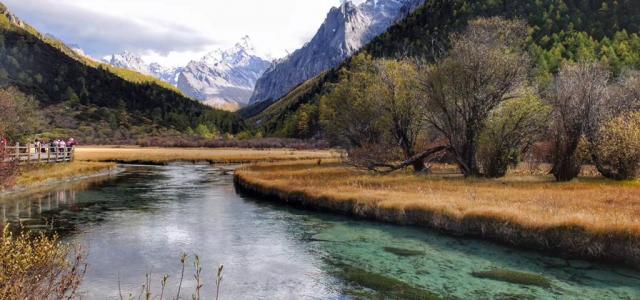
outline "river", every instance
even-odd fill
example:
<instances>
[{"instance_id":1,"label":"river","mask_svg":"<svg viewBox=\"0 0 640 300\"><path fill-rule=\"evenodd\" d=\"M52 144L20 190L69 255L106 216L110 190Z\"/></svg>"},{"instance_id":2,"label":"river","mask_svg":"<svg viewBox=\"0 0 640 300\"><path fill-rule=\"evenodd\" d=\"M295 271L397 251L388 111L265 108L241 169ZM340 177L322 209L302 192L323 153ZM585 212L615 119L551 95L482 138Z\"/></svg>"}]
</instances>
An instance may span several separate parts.
<instances>
[{"instance_id":1,"label":"river","mask_svg":"<svg viewBox=\"0 0 640 300\"><path fill-rule=\"evenodd\" d=\"M183 299L190 299L194 284L192 260L197 253L202 263L204 283L202 293L204 299L212 299L215 292L215 273L218 265L225 265L219 299L393 299L408 298L433 299L640 299L640 272L622 267L552 257L540 253L510 248L479 240L448 236L424 229L381 224L324 213L298 209L241 195L234 190L231 173L220 167L205 165L173 165L169 166L123 166L126 170L114 177L58 186L53 190L19 198L0 200L0 223L23 223L25 227L40 230L51 227L67 241L81 244L87 251L88 268L81 290L82 299L119 299L119 286L125 299L130 292L137 297L148 273L151 277L152 291L158 291L162 274L170 274L167 293L175 295L181 271L180 256L183 251L189 255L182 291Z\"/></svg>"}]
</instances>

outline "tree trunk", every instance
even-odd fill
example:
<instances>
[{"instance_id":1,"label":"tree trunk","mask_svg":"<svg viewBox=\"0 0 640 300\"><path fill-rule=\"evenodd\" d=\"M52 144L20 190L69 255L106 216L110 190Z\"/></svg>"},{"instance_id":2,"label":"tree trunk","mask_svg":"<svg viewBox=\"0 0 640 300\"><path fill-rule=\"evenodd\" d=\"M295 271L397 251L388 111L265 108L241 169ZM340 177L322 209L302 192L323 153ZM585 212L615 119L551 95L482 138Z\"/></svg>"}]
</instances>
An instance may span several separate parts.
<instances>
[{"instance_id":1,"label":"tree trunk","mask_svg":"<svg viewBox=\"0 0 640 300\"><path fill-rule=\"evenodd\" d=\"M466 138L466 145L464 145L464 149L462 155L462 160L464 163L464 167L460 167L461 171L465 177L474 176L480 176L480 171L477 163L476 154L477 150L476 139L476 132L473 130L468 130Z\"/></svg>"},{"instance_id":2,"label":"tree trunk","mask_svg":"<svg viewBox=\"0 0 640 300\"><path fill-rule=\"evenodd\" d=\"M412 162L412 166L415 172L421 172L425 170L425 167L424 160L419 159Z\"/></svg>"},{"instance_id":3,"label":"tree trunk","mask_svg":"<svg viewBox=\"0 0 640 300\"><path fill-rule=\"evenodd\" d=\"M580 171L580 166L575 161L575 154L572 155L564 156L556 159L552 172L557 181L564 182L569 181L575 178L579 175Z\"/></svg>"},{"instance_id":4,"label":"tree trunk","mask_svg":"<svg viewBox=\"0 0 640 300\"><path fill-rule=\"evenodd\" d=\"M579 175L581 167L579 162L576 161L576 152L578 147L579 139L575 139L568 142L562 141L563 140L556 141L556 148L555 152L554 165L552 169L552 172L557 181L564 182L569 181L575 178Z\"/></svg>"}]
</instances>

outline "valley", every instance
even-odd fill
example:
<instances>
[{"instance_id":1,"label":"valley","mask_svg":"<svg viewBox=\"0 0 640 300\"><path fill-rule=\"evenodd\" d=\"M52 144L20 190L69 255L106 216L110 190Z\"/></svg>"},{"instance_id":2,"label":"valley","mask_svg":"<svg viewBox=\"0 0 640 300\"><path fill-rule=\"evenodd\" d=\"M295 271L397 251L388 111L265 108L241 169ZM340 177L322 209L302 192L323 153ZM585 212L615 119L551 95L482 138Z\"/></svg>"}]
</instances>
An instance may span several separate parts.
<instances>
[{"instance_id":1,"label":"valley","mask_svg":"<svg viewBox=\"0 0 640 300\"><path fill-rule=\"evenodd\" d=\"M0 299L568 299L637 299L640 292L640 4L631 0L544 0L536 1L478 0L353 0L317 2L239 0L235 2L191 0L92 1L7 0L0 7L0 214ZM73 153L61 161L20 160L44 155Z\"/></svg>"}]
</instances>

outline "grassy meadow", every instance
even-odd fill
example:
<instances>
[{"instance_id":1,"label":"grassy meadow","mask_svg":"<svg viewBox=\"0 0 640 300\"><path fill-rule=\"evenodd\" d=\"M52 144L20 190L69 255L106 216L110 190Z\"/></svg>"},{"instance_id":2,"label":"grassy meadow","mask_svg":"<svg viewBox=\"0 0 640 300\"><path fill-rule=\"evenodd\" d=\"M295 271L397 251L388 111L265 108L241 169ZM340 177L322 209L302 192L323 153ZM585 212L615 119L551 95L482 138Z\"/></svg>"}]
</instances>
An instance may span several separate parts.
<instances>
[{"instance_id":1,"label":"grassy meadow","mask_svg":"<svg viewBox=\"0 0 640 300\"><path fill-rule=\"evenodd\" d=\"M76 149L76 159L80 161L93 161L127 163L154 164L164 164L174 162L197 162L220 163L233 163L272 162L276 161L327 158L337 157L338 153L333 151L319 150L264 149L266 150L254 149L226 148L206 149L208 148L151 148L129 147L120 148L98 147L80 147Z\"/></svg>"},{"instance_id":2,"label":"grassy meadow","mask_svg":"<svg viewBox=\"0 0 640 300\"><path fill-rule=\"evenodd\" d=\"M61 180L69 178L78 177L89 175L115 168L115 164L107 162L93 162L75 161L68 163L45 164L26 166L22 166L19 174L16 180L16 185L20 187L30 186L45 183L49 181Z\"/></svg>"},{"instance_id":3,"label":"grassy meadow","mask_svg":"<svg viewBox=\"0 0 640 300\"><path fill-rule=\"evenodd\" d=\"M503 179L465 179L457 174L454 166L436 166L432 175L416 175L410 172L387 175L379 175L345 166L334 160L318 165L317 161L258 164L236 170L236 185L244 190L280 200L393 223L420 225L453 233L482 237L514 245L544 250L559 251L578 257L631 263L640 267L640 181L615 182L600 178L589 173L569 183L556 183L551 176L538 171L516 170Z\"/></svg>"}]
</instances>

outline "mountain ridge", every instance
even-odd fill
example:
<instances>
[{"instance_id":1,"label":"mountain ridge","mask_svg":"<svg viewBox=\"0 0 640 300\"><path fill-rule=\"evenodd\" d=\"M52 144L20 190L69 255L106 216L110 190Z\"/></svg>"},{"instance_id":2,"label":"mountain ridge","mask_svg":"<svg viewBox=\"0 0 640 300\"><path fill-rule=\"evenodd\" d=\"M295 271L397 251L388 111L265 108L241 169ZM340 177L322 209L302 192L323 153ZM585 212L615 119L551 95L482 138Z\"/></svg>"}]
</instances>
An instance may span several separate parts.
<instances>
[{"instance_id":1,"label":"mountain ridge","mask_svg":"<svg viewBox=\"0 0 640 300\"><path fill-rule=\"evenodd\" d=\"M24 93L35 97L47 123L41 130L57 137L64 136L73 136L85 142L116 142L124 140L130 141L149 135L180 134L200 125L204 125L225 132L238 132L244 126L236 115L211 108L185 97L181 94L160 84L156 80L135 72L101 64L80 55L68 46L58 40L48 38L10 13L5 5L0 5L0 87L15 86Z\"/></svg>"},{"instance_id":2,"label":"mountain ridge","mask_svg":"<svg viewBox=\"0 0 640 300\"><path fill-rule=\"evenodd\" d=\"M482 0L471 2L464 0L430 0L416 9L408 16L375 38L359 51L371 55L375 58L414 58L425 61L432 61L448 49L450 35L464 30L468 21L475 18L498 16L509 19L516 18L526 20L531 28L528 50L533 58L535 77L543 83L551 78L564 60L592 59L601 61L609 65L613 74L619 74L629 67L640 68L640 2L628 0L619 1L605 0L596 1L576 0L547 0L534 2ZM284 96L277 99L254 104L240 111L241 116L257 131L267 136L298 137L311 137L319 134L318 119L319 98L338 81L340 69L350 69L350 64L348 59L340 65L299 85ZM308 132L299 132L298 128L315 128Z\"/></svg>"},{"instance_id":3,"label":"mountain ridge","mask_svg":"<svg viewBox=\"0 0 640 300\"><path fill-rule=\"evenodd\" d=\"M103 61L113 66L132 70L155 77L176 87L186 95L213 107L234 111L247 104L257 80L271 63L258 55L248 36L245 36L231 48L213 50L197 60L192 60L183 67L166 68L157 63L147 63L138 55L125 51L112 55Z\"/></svg>"},{"instance_id":4,"label":"mountain ridge","mask_svg":"<svg viewBox=\"0 0 640 300\"><path fill-rule=\"evenodd\" d=\"M286 57L275 62L265 71L263 76L257 81L255 89L248 104L278 99L305 81L317 75L338 65L392 25L418 7L425 0L367 0L357 5L350 1L345 1L338 7L332 8L312 39L301 48L295 51Z\"/></svg>"}]
</instances>

